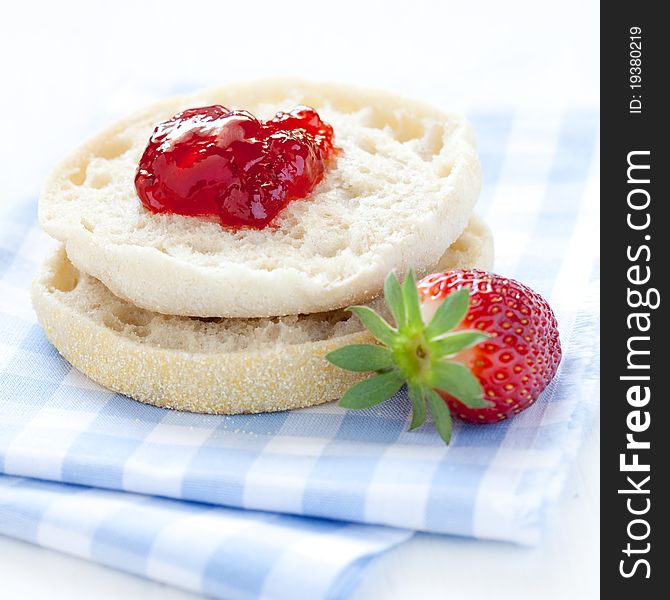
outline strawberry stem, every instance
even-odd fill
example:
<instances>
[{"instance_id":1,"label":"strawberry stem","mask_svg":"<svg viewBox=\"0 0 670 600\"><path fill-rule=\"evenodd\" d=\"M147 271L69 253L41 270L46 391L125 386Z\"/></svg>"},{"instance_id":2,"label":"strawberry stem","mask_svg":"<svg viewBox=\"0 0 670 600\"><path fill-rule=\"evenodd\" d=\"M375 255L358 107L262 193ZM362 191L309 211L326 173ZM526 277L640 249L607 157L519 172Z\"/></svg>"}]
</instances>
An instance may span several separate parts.
<instances>
[{"instance_id":1,"label":"strawberry stem","mask_svg":"<svg viewBox=\"0 0 670 600\"><path fill-rule=\"evenodd\" d=\"M427 404L430 408L434 423L444 441L448 443L451 436L451 419L448 407L438 391L445 392L452 395L468 406L484 406L489 404L484 399L480 382L465 365L454 360L460 352L477 344L489 336L479 330L455 329L462 323L469 309L470 288L463 288L448 295L438 309L429 324L424 324L414 272L410 270L401 286L394 273L389 274L384 285L385 299L396 324L395 328L369 307L350 307L381 345L378 349L368 345L357 345L341 348L328 354L325 359L344 369L355 371L372 371L377 374L351 388L340 400L340 404L348 408L366 408L384 401L397 392L405 381L408 385L408 393L413 405L413 415L409 429L415 429L425 422Z\"/></svg>"}]
</instances>

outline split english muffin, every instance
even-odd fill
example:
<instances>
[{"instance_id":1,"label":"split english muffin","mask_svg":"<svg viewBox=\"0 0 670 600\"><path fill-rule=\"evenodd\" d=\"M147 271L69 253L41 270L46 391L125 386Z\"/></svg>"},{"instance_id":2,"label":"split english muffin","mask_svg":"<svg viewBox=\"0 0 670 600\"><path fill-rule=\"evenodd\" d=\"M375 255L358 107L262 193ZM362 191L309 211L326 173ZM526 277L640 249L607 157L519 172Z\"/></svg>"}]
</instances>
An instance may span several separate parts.
<instances>
[{"instance_id":1,"label":"split english muffin","mask_svg":"<svg viewBox=\"0 0 670 600\"><path fill-rule=\"evenodd\" d=\"M46 232L62 242L62 247L47 260L33 287L33 301L39 321L53 344L73 365L102 385L150 404L184 410L213 413L265 412L309 406L336 399L352 384L367 376L338 369L323 358L332 350L348 344L375 341L345 306L366 303L383 310L380 297L387 274L463 268L491 268L493 253L490 230L472 212L482 180L472 131L465 119L392 94L338 85L280 79L230 85L160 102L113 125L80 146L55 168L40 199L39 219Z\"/></svg>"}]
</instances>

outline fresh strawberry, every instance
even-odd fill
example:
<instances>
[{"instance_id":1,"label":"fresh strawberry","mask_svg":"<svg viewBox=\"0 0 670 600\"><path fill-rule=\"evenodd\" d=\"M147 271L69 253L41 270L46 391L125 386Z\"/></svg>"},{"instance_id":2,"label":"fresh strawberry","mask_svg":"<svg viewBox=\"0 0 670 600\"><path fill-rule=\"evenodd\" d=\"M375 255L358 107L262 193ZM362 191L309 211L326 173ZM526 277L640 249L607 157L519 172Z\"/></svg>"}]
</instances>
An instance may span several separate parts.
<instances>
[{"instance_id":1,"label":"fresh strawberry","mask_svg":"<svg viewBox=\"0 0 670 600\"><path fill-rule=\"evenodd\" d=\"M484 397L493 403L488 408L470 408L447 393L442 393L452 411L464 420L474 422L494 422L513 416L533 403L555 375L561 358L561 351L556 319L550 307L541 295L517 281L477 270L456 270L448 272L430 275L419 282L418 289L424 315L430 315L449 294L465 287L470 288L470 306L464 319L455 329L471 328L490 333L491 338L459 353L453 358L464 363L479 380L483 387Z\"/></svg>"},{"instance_id":2,"label":"fresh strawberry","mask_svg":"<svg viewBox=\"0 0 670 600\"><path fill-rule=\"evenodd\" d=\"M530 406L553 378L562 357L556 320L547 302L538 294L518 281L482 271L461 269L430 275L417 284L411 270L401 286L393 272L387 277L384 290L387 305L396 325L392 325L367 306L350 307L381 345L352 345L335 350L326 356L327 360L344 369L356 371L375 371L375 375L352 387L340 400L340 405L349 408L367 408L387 400L406 383L413 406L413 415L410 430L424 423L428 406L441 437L448 443L451 436L451 412L463 420L479 423L490 423L508 418Z\"/></svg>"}]
</instances>

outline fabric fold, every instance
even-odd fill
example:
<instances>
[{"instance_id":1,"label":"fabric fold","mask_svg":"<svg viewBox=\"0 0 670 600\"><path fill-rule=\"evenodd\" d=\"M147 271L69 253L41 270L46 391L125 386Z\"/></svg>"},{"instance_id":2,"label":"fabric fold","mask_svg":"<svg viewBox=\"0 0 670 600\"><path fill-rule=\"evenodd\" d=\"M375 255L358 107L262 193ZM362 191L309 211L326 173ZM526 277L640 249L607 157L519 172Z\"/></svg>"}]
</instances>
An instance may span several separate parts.
<instances>
[{"instance_id":1,"label":"fabric fold","mask_svg":"<svg viewBox=\"0 0 670 600\"><path fill-rule=\"evenodd\" d=\"M0 533L131 573L209 596L229 600L265 599L270 600L332 600L346 597L354 587L368 562L411 536L411 532L387 528L216 507L139 495L0 475Z\"/></svg>"}]
</instances>

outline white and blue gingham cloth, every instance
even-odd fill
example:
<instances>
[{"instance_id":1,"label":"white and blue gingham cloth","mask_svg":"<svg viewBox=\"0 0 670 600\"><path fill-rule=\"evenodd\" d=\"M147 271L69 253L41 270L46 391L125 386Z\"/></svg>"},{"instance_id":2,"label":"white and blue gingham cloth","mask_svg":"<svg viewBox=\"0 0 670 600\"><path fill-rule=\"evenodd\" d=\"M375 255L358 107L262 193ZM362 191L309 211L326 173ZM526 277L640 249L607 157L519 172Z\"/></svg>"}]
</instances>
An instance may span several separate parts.
<instances>
[{"instance_id":1,"label":"white and blue gingham cloth","mask_svg":"<svg viewBox=\"0 0 670 600\"><path fill-rule=\"evenodd\" d=\"M180 413L147 406L101 388L70 367L46 340L31 311L28 288L47 243L35 224L35 201L0 202L0 474L0 532L211 595L229 598L337 598L351 589L367 560L418 530L527 543L538 541L545 514L557 495L598 397L598 218L597 113L576 109L559 114L491 113L470 115L477 131L485 183L478 211L494 229L497 272L520 279L547 297L559 319L564 355L558 375L535 405L512 420L489 426L456 425L451 446L445 448L430 423L408 434L409 404L403 392L386 405L349 413L332 404L292 412L245 416L217 416Z\"/></svg>"}]
</instances>

